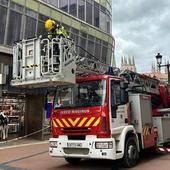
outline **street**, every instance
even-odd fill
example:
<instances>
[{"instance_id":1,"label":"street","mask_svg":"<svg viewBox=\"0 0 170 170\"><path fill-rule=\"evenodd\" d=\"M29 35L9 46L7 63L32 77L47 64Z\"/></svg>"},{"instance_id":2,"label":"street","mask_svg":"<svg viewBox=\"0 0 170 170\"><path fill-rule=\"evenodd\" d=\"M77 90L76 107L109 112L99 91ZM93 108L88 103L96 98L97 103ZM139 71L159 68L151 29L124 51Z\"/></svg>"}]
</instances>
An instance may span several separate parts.
<instances>
[{"instance_id":1,"label":"street","mask_svg":"<svg viewBox=\"0 0 170 170\"><path fill-rule=\"evenodd\" d=\"M96 160L82 160L79 164L75 165L70 165L62 158L54 158L49 156L48 153L48 144L46 143L38 144L28 144L17 146L10 147L6 148L0 148L0 170L58 170L56 169L63 170L124 170L121 166L121 161ZM153 155L148 153L144 153L142 154L142 158L137 166L131 169L132 170L141 170L145 169L150 170L169 170L170 168L170 155L159 154Z\"/></svg>"}]
</instances>

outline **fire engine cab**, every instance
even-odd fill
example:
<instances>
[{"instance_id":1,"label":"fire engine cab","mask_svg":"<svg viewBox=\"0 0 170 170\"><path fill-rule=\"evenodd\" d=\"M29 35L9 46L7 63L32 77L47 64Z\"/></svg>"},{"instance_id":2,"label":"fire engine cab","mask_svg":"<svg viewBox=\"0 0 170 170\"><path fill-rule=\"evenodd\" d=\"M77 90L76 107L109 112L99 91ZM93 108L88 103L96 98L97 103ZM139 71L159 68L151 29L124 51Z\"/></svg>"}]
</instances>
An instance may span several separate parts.
<instances>
[{"instance_id":1,"label":"fire engine cab","mask_svg":"<svg viewBox=\"0 0 170 170\"><path fill-rule=\"evenodd\" d=\"M108 159L113 160L122 159L124 167L132 167L137 164L139 157L139 153L142 149L151 148L155 148L169 152L168 146L170 141L170 131L166 130L170 127L170 92L168 84L162 84L159 80L127 70L123 71L112 71L113 75L105 74L107 70L106 64L100 62L94 58L85 58L76 55L74 43L70 40L64 39L53 39L50 43L48 39L40 39L42 37L18 42L14 48L14 67L12 84L16 86L29 88L54 86L56 87L51 120L51 128L52 136L49 140L49 155L56 157L62 157L70 163L75 163L85 158ZM59 52L55 53L56 45Z\"/></svg>"}]
</instances>

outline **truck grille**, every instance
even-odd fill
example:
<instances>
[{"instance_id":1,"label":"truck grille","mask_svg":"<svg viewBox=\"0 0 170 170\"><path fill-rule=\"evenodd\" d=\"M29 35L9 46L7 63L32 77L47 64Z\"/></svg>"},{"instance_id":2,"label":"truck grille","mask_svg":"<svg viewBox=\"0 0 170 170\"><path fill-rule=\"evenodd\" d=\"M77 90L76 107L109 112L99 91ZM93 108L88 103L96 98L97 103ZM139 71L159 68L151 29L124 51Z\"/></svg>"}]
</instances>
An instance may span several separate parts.
<instances>
[{"instance_id":1,"label":"truck grille","mask_svg":"<svg viewBox=\"0 0 170 170\"><path fill-rule=\"evenodd\" d=\"M89 153L89 149L87 148L65 148L63 149L65 154L73 154L84 155L88 155Z\"/></svg>"},{"instance_id":2,"label":"truck grille","mask_svg":"<svg viewBox=\"0 0 170 170\"><path fill-rule=\"evenodd\" d=\"M89 132L92 130L89 128L63 128L61 131L64 133L73 133L71 132L76 133L84 133Z\"/></svg>"}]
</instances>

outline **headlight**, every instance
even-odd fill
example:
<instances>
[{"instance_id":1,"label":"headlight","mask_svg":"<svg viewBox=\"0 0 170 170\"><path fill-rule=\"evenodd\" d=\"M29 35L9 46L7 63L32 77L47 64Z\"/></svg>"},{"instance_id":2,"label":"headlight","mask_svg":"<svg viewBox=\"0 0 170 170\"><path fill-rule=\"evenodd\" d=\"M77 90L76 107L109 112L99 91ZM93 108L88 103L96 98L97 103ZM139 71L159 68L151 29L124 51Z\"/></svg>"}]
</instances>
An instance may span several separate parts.
<instances>
[{"instance_id":1,"label":"headlight","mask_svg":"<svg viewBox=\"0 0 170 170\"><path fill-rule=\"evenodd\" d=\"M95 148L98 149L109 149L113 148L113 144L110 140L109 142L95 142Z\"/></svg>"},{"instance_id":2,"label":"headlight","mask_svg":"<svg viewBox=\"0 0 170 170\"><path fill-rule=\"evenodd\" d=\"M49 146L52 147L57 147L58 145L57 141L50 141Z\"/></svg>"}]
</instances>

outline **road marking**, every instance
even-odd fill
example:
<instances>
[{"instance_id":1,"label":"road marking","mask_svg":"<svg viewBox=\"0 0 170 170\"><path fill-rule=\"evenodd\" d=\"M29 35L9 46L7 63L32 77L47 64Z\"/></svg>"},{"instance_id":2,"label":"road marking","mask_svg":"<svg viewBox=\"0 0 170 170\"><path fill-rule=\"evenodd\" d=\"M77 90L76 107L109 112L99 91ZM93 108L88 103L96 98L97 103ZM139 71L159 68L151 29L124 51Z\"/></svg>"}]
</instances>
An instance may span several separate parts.
<instances>
[{"instance_id":1,"label":"road marking","mask_svg":"<svg viewBox=\"0 0 170 170\"><path fill-rule=\"evenodd\" d=\"M0 148L0 150L8 149L20 147L29 146L34 145L45 144L49 142L50 141L45 141L41 142L31 143L24 144L20 144L13 146L2 146L2 148ZM1 147L1 146L0 145L0 147Z\"/></svg>"}]
</instances>

